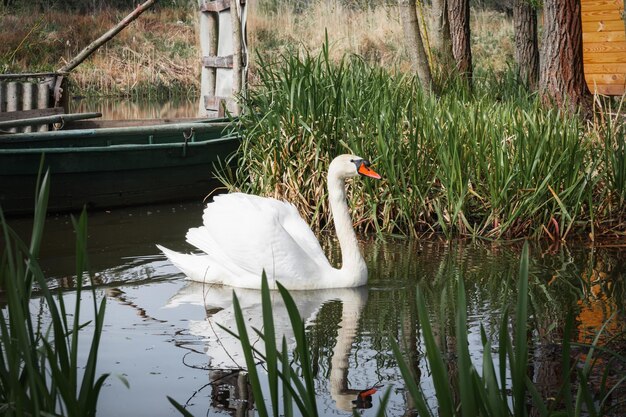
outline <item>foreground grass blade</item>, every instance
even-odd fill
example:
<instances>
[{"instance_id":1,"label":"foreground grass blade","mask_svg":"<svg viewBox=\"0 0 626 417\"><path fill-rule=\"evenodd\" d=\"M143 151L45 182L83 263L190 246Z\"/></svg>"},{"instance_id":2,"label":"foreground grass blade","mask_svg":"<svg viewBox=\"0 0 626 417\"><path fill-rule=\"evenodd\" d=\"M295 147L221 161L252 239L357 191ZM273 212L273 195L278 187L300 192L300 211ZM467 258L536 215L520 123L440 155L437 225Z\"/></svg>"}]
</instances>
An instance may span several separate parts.
<instances>
[{"instance_id":1,"label":"foreground grass blade","mask_svg":"<svg viewBox=\"0 0 626 417\"><path fill-rule=\"evenodd\" d=\"M79 341L81 330L87 323L80 323L80 311L83 273L85 268L86 213L75 226L77 238L77 272L76 305L72 315L73 323L68 325L64 299L60 290L57 297L50 289L37 259L43 234L50 180L46 172L36 194L35 211L30 246L25 245L10 228L0 209L0 219L6 244L0 265L0 287L6 292L7 306L0 316L2 351L0 363L0 407L6 415L38 415L95 416L99 393L108 375L104 374L96 378L98 348L103 327L105 310L105 298L98 305L96 291L92 289L95 328L85 364L79 363ZM38 286L40 305L47 310L50 325L44 326L40 321L34 326L30 308L34 285Z\"/></svg>"},{"instance_id":2,"label":"foreground grass blade","mask_svg":"<svg viewBox=\"0 0 626 417\"><path fill-rule=\"evenodd\" d=\"M293 299L286 288L278 283L277 285L286 307L294 334L296 341L296 351L298 355L302 373L302 378L304 382L305 391L302 399L305 405L307 411L304 415L316 416L318 415L315 391L314 378L311 368L311 362L307 339L306 338L304 322L301 317L296 305Z\"/></svg>"},{"instance_id":3,"label":"foreground grass blade","mask_svg":"<svg viewBox=\"0 0 626 417\"><path fill-rule=\"evenodd\" d=\"M279 413L278 388L279 371L278 366L278 354L276 344L276 338L273 319L272 304L267 278L265 271L263 271L262 278L261 294L262 300L263 330L265 349L265 353L268 375L268 380L270 392L270 397L273 410L273 416L278 417Z\"/></svg>"},{"instance_id":4,"label":"foreground grass blade","mask_svg":"<svg viewBox=\"0 0 626 417\"><path fill-rule=\"evenodd\" d=\"M191 413L175 400L171 397L167 396L168 401L174 406L176 410L186 417L194 417L192 413Z\"/></svg>"},{"instance_id":5,"label":"foreground grass blade","mask_svg":"<svg viewBox=\"0 0 626 417\"><path fill-rule=\"evenodd\" d=\"M292 379L291 368L289 362L289 356L286 339L283 335L282 342L282 350L281 354L282 368L282 376L283 412L286 417L294 416L293 411L291 388L291 377Z\"/></svg>"},{"instance_id":6,"label":"foreground grass blade","mask_svg":"<svg viewBox=\"0 0 626 417\"><path fill-rule=\"evenodd\" d=\"M518 281L515 328L514 362L512 364L512 385L514 405L514 415L519 417L526 415L526 405L525 401L526 391L526 378L528 359L528 346L527 342L528 332L527 328L528 306L528 276L529 254L528 243L525 243L522 252L520 264L519 281Z\"/></svg>"},{"instance_id":7,"label":"foreground grass blade","mask_svg":"<svg viewBox=\"0 0 626 417\"><path fill-rule=\"evenodd\" d=\"M391 345L394 356L395 357L402 375L405 385L413 399L415 403L416 410L420 416L434 416L435 414L429 408L424 395L421 389L415 380L409 368L397 343L393 337L389 337L389 341Z\"/></svg>"},{"instance_id":8,"label":"foreground grass blade","mask_svg":"<svg viewBox=\"0 0 626 417\"><path fill-rule=\"evenodd\" d=\"M262 417L268 417L268 415L264 400L263 392L261 386L253 354L253 349L250 344L247 330L239 301L234 291L233 294L233 306L237 328L239 338L244 355L250 383L255 401L255 407L259 416Z\"/></svg>"},{"instance_id":9,"label":"foreground grass blade","mask_svg":"<svg viewBox=\"0 0 626 417\"><path fill-rule=\"evenodd\" d=\"M426 349L426 355L431 368L433 381L439 406L439 415L442 417L450 417L454 416L454 404L451 389L448 383L449 379L445 364L435 340L430 323L425 301L419 288L418 287L416 298L419 320Z\"/></svg>"},{"instance_id":10,"label":"foreground grass blade","mask_svg":"<svg viewBox=\"0 0 626 417\"><path fill-rule=\"evenodd\" d=\"M456 329L457 358L459 371L459 384L462 414L466 416L473 416L478 415L478 411L475 397L476 393L476 388L473 383L473 373L475 373L474 367L471 361L468 344L467 323L467 305L465 295L465 288L463 278L458 279L457 300Z\"/></svg>"}]
</instances>

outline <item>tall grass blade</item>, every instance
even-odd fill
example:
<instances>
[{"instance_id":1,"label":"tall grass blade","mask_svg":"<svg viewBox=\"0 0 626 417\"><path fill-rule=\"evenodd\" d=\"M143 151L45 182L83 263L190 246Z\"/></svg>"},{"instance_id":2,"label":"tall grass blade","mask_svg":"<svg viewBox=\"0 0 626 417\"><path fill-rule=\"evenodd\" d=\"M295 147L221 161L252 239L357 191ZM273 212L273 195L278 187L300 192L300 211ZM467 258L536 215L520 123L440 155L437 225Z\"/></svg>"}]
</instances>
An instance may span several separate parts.
<instances>
[{"instance_id":1,"label":"tall grass blade","mask_svg":"<svg viewBox=\"0 0 626 417\"><path fill-rule=\"evenodd\" d=\"M458 281L457 298L456 331L457 358L459 371L459 384L462 414L466 416L471 416L478 415L477 406L475 396L475 388L473 382L473 374L475 371L471 359L468 345L467 322L467 305L465 295L465 290L464 281L461 277Z\"/></svg>"},{"instance_id":2,"label":"tall grass blade","mask_svg":"<svg viewBox=\"0 0 626 417\"><path fill-rule=\"evenodd\" d=\"M233 307L238 334L238 335L245 359L249 379L255 401L256 411L260 417L268 417L268 413L265 405L263 393L253 354L253 349L250 343L247 330L239 301L234 291L233 294Z\"/></svg>"},{"instance_id":3,"label":"tall grass blade","mask_svg":"<svg viewBox=\"0 0 626 417\"><path fill-rule=\"evenodd\" d=\"M423 392L415 380L405 360L398 344L392 336L388 339L397 362L407 389L408 389L409 393L413 399L418 415L423 416L433 416L435 415L429 407L427 403Z\"/></svg>"},{"instance_id":4,"label":"tall grass blade","mask_svg":"<svg viewBox=\"0 0 626 417\"><path fill-rule=\"evenodd\" d=\"M380 401L377 412L376 413L376 417L386 417L387 415L387 405L389 401L392 392L391 388L387 388L389 389L386 389L384 394ZM359 416L358 412L354 408L353 410L353 415L355 416ZM428 416L425 414L420 414L420 415L424 416Z\"/></svg>"},{"instance_id":5,"label":"tall grass blade","mask_svg":"<svg viewBox=\"0 0 626 417\"><path fill-rule=\"evenodd\" d=\"M173 405L176 410L186 417L194 417L192 413L191 413L187 410L179 403L171 397L167 396L168 401Z\"/></svg>"},{"instance_id":6,"label":"tall grass blade","mask_svg":"<svg viewBox=\"0 0 626 417\"><path fill-rule=\"evenodd\" d=\"M305 415L314 416L318 415L315 392L314 378L311 366L311 359L306 338L304 322L301 317L296 304L286 288L279 283L277 283L278 288L285 304L290 320L296 341L296 351L298 355L302 373L302 378L304 382L305 391L301 391L302 396L302 400L306 409Z\"/></svg>"},{"instance_id":7,"label":"tall grass blade","mask_svg":"<svg viewBox=\"0 0 626 417\"><path fill-rule=\"evenodd\" d=\"M278 354L276 346L276 338L273 319L272 305L266 273L263 270L262 279L261 292L262 302L263 330L265 349L265 355L267 367L271 402L273 410L274 417L278 417L279 413L278 388L279 369L278 368Z\"/></svg>"},{"instance_id":8,"label":"tall grass blade","mask_svg":"<svg viewBox=\"0 0 626 417\"><path fill-rule=\"evenodd\" d=\"M439 406L439 415L443 417L450 417L454 416L454 404L451 389L448 383L449 379L445 364L435 341L435 338L430 324L425 302L420 289L418 288L416 296L416 300L419 320L422 331L426 352L427 358L431 368L433 382Z\"/></svg>"},{"instance_id":9,"label":"tall grass blade","mask_svg":"<svg viewBox=\"0 0 626 417\"><path fill-rule=\"evenodd\" d=\"M286 417L290 417L294 415L293 410L292 398L291 391L291 382L292 376L291 369L289 361L289 356L286 339L283 335L282 342L282 350L281 354L282 368L282 376L283 412Z\"/></svg>"},{"instance_id":10,"label":"tall grass blade","mask_svg":"<svg viewBox=\"0 0 626 417\"><path fill-rule=\"evenodd\" d=\"M481 324L481 338L483 346L483 373L481 387L484 386L484 397L482 402L482 406L487 409L487 414L491 416L502 416L509 415L510 413L506 396L502 396L502 392L499 385L491 353L492 346L487 337L484 327ZM502 380L503 386L506 382ZM481 388L478 392L483 392Z\"/></svg>"},{"instance_id":11,"label":"tall grass blade","mask_svg":"<svg viewBox=\"0 0 626 417\"><path fill-rule=\"evenodd\" d=\"M514 415L521 417L526 415L526 406L525 402L526 390L526 380L528 357L528 347L527 343L528 333L527 327L528 307L528 276L529 254L528 243L525 243L522 252L520 264L516 310L514 336L515 342L514 361L511 365L513 399L514 407Z\"/></svg>"}]
</instances>

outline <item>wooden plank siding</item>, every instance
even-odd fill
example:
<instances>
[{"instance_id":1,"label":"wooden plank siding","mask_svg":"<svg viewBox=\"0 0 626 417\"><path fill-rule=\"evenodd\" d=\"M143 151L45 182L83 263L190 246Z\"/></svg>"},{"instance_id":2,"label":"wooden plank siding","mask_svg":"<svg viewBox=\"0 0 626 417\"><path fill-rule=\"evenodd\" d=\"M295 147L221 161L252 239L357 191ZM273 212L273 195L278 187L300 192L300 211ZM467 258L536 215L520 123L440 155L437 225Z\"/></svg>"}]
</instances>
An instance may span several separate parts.
<instances>
[{"instance_id":1,"label":"wooden plank siding","mask_svg":"<svg viewBox=\"0 0 626 417\"><path fill-rule=\"evenodd\" d=\"M626 32L624 10L624 0L581 0L581 9L583 40L583 59L586 82L591 92L608 95L623 95L626 91Z\"/></svg>"}]
</instances>

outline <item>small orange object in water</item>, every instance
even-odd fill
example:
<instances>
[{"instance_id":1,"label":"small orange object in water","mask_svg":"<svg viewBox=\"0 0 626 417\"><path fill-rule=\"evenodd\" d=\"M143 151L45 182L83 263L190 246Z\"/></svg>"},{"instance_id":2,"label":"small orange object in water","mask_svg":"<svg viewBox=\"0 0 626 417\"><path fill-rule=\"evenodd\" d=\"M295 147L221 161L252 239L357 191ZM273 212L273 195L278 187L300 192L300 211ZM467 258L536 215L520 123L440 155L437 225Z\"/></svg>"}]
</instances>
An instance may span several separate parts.
<instances>
[{"instance_id":1,"label":"small orange object in water","mask_svg":"<svg viewBox=\"0 0 626 417\"><path fill-rule=\"evenodd\" d=\"M364 398L368 396L370 396L376 393L377 392L377 388L376 387L372 387L372 388L359 392L359 397Z\"/></svg>"}]
</instances>

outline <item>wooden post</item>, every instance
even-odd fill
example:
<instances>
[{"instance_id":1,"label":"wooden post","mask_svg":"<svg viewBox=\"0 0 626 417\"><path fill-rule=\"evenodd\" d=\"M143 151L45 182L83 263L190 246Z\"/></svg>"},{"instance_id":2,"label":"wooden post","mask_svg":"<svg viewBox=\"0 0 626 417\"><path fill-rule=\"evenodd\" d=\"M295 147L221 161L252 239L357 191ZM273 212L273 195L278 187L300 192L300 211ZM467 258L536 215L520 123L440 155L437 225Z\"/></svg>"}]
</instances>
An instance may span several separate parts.
<instances>
[{"instance_id":1,"label":"wooden post","mask_svg":"<svg viewBox=\"0 0 626 417\"><path fill-rule=\"evenodd\" d=\"M200 12L199 25L199 30L200 44L202 57L208 57L217 56L218 36L218 18L216 13ZM215 96L216 67L209 66L203 64L201 70L201 84L198 116L203 117L207 116L207 107L205 104L204 97ZM201 10L205 2L204 0L198 0L199 7Z\"/></svg>"},{"instance_id":2,"label":"wooden post","mask_svg":"<svg viewBox=\"0 0 626 417\"><path fill-rule=\"evenodd\" d=\"M239 95L242 91L242 28L240 16L240 7L239 0L230 0L230 13L232 25L232 44L233 68L232 75L233 79L232 88L232 95L234 99L233 110L234 108L234 114L239 115L240 113L240 106L238 97L235 95Z\"/></svg>"},{"instance_id":3,"label":"wooden post","mask_svg":"<svg viewBox=\"0 0 626 417\"><path fill-rule=\"evenodd\" d=\"M199 117L219 117L223 115L225 110L234 115L238 115L241 110L236 98L241 92L244 84L246 55L245 46L245 3L241 0L199 0L200 16L200 39L202 54L201 94L199 108Z\"/></svg>"}]
</instances>

